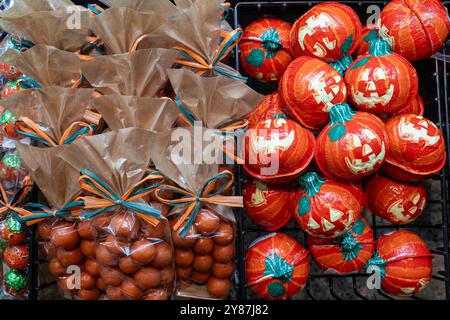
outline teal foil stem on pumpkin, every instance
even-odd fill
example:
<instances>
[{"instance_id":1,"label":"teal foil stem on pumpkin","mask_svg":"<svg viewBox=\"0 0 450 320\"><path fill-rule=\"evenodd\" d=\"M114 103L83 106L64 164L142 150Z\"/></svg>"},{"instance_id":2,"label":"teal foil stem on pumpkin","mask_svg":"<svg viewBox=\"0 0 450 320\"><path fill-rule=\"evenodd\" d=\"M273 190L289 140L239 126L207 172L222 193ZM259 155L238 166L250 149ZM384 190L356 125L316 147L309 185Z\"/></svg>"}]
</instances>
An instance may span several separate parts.
<instances>
[{"instance_id":1,"label":"teal foil stem on pumpkin","mask_svg":"<svg viewBox=\"0 0 450 320\"><path fill-rule=\"evenodd\" d=\"M274 57L281 48L283 47L277 30L273 29L269 29L264 32L260 38L262 41L262 45L263 47L266 51L266 58L270 59Z\"/></svg>"},{"instance_id":2,"label":"teal foil stem on pumpkin","mask_svg":"<svg viewBox=\"0 0 450 320\"><path fill-rule=\"evenodd\" d=\"M9 111L8 110L4 111L0 117L0 124L3 125L10 125L8 124L12 121L14 122L16 121L16 117Z\"/></svg>"},{"instance_id":3,"label":"teal foil stem on pumpkin","mask_svg":"<svg viewBox=\"0 0 450 320\"><path fill-rule=\"evenodd\" d=\"M292 277L292 273L294 269L294 266L287 263L286 259L280 257L276 254L270 254L265 260L265 269L263 275L271 278L280 280L283 284L291 281Z\"/></svg>"},{"instance_id":4,"label":"teal foil stem on pumpkin","mask_svg":"<svg viewBox=\"0 0 450 320\"><path fill-rule=\"evenodd\" d=\"M367 263L365 267L366 271L373 271L381 276L381 279L384 280L386 276L386 262L379 256L378 251L375 251L374 255L373 256Z\"/></svg>"},{"instance_id":5,"label":"teal foil stem on pumpkin","mask_svg":"<svg viewBox=\"0 0 450 320\"><path fill-rule=\"evenodd\" d=\"M347 232L339 238L338 241L340 244L339 248L341 252L343 255L345 261L350 261L355 259L358 255L363 246L362 244L358 242L351 232Z\"/></svg>"},{"instance_id":6,"label":"teal foil stem on pumpkin","mask_svg":"<svg viewBox=\"0 0 450 320\"><path fill-rule=\"evenodd\" d=\"M355 113L346 102L334 105L329 111L331 121L330 121L329 125L331 128L328 133L329 139L333 142L340 140L346 133L346 129L344 124L350 120Z\"/></svg>"},{"instance_id":7,"label":"teal foil stem on pumpkin","mask_svg":"<svg viewBox=\"0 0 450 320\"><path fill-rule=\"evenodd\" d=\"M347 70L350 66L352 64L353 60L351 56L347 54L346 54L339 59L329 64L333 67L333 68L339 72L342 76L345 74L345 70Z\"/></svg>"},{"instance_id":8,"label":"teal foil stem on pumpkin","mask_svg":"<svg viewBox=\"0 0 450 320\"><path fill-rule=\"evenodd\" d=\"M252 50L249 56L248 56L244 59L251 65L257 68L258 68L263 64L264 60L264 53L262 50L258 49L252 49Z\"/></svg>"},{"instance_id":9,"label":"teal foil stem on pumpkin","mask_svg":"<svg viewBox=\"0 0 450 320\"><path fill-rule=\"evenodd\" d=\"M371 30L368 35L364 38L364 41L369 42L369 54L374 57L382 56L385 55L392 54L392 51L390 45L387 41L380 38L376 30Z\"/></svg>"},{"instance_id":10,"label":"teal foil stem on pumpkin","mask_svg":"<svg viewBox=\"0 0 450 320\"><path fill-rule=\"evenodd\" d=\"M20 168L22 165L20 158L17 151L13 151L15 152L11 152L7 153L3 156L2 163L6 165L8 169L9 168Z\"/></svg>"},{"instance_id":11,"label":"teal foil stem on pumpkin","mask_svg":"<svg viewBox=\"0 0 450 320\"><path fill-rule=\"evenodd\" d=\"M308 172L299 178L299 182L301 189L302 187L303 192L307 193L309 197L313 197L319 192L321 187L321 186L327 181L323 179L315 172Z\"/></svg>"}]
</instances>

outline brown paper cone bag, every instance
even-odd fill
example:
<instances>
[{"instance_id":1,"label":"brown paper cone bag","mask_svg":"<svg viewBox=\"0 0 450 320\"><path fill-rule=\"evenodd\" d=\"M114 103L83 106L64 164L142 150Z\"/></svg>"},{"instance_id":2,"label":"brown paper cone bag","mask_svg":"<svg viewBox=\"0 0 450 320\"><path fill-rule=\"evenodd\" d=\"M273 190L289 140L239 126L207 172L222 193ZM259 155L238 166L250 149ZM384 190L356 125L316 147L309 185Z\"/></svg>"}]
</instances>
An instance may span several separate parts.
<instances>
[{"instance_id":1,"label":"brown paper cone bag","mask_svg":"<svg viewBox=\"0 0 450 320\"><path fill-rule=\"evenodd\" d=\"M0 60L6 64L14 66L20 70L25 75L33 79L42 87L57 86L66 87L70 87L77 83L82 77L80 66L80 59L76 54L58 49L54 47L43 45L37 45L21 53L14 50L9 50L0 57Z\"/></svg>"},{"instance_id":2,"label":"brown paper cone bag","mask_svg":"<svg viewBox=\"0 0 450 320\"><path fill-rule=\"evenodd\" d=\"M177 14L172 16L153 33L146 35L146 40L153 48L175 48L190 56L190 59L184 58L177 61L182 65L192 69L204 76L211 76L219 73L216 68L220 69L221 73L243 80L237 71L221 62L225 57L228 51L224 51L223 55L219 55L219 47L225 36L222 29L222 13L221 2L217 0L206 1L176 0L177 10ZM236 29L236 36L228 47L230 51L240 37L241 32Z\"/></svg>"},{"instance_id":3,"label":"brown paper cone bag","mask_svg":"<svg viewBox=\"0 0 450 320\"><path fill-rule=\"evenodd\" d=\"M35 147L19 143L16 146L19 152L22 163L28 170L32 179L37 185L47 200L51 208L56 209L61 209L79 193L80 189L78 182L79 172L62 160L59 156L66 146L62 146L53 148L43 148Z\"/></svg>"},{"instance_id":4,"label":"brown paper cone bag","mask_svg":"<svg viewBox=\"0 0 450 320\"><path fill-rule=\"evenodd\" d=\"M103 94L111 94L116 93L129 96L152 97L158 94L165 86L167 79L167 69L171 68L179 56L177 52L173 50L161 49L147 49L143 50L139 50L133 53L129 53L97 57L87 61L82 62L81 67L83 74L92 86Z\"/></svg>"},{"instance_id":5,"label":"brown paper cone bag","mask_svg":"<svg viewBox=\"0 0 450 320\"><path fill-rule=\"evenodd\" d=\"M54 6L55 9L46 11L37 10L39 2L38 4L29 6L13 6L10 10L0 13L0 28L10 33L18 35L30 41L36 45L40 44L53 46L59 49L73 52L78 51L88 37L89 31L89 13L85 8L64 2L57 6ZM48 10L48 3L56 4L56 1L47 2L42 8Z\"/></svg>"},{"instance_id":6,"label":"brown paper cone bag","mask_svg":"<svg viewBox=\"0 0 450 320\"><path fill-rule=\"evenodd\" d=\"M161 185L156 192L156 197L166 203L170 203L174 206L169 216L172 227L172 235L175 251L193 247L195 251L197 241L213 240L214 247L210 253L212 262L216 263L224 256L215 256L215 251L225 247L229 255L224 262L231 262L234 255L235 220L231 207L242 206L242 197L224 196L215 188L220 185L233 185L232 173L224 171L219 172L218 164L209 164L201 159L194 158L206 153L207 147L200 144L195 137L197 128L178 128L171 130L154 134L153 145L154 156L152 158L157 169L170 179L175 182L175 186ZM216 279L211 270L207 270L212 274L204 281L200 281L195 272L189 275L178 276L176 294L180 296L206 299L219 298L225 298L228 294L219 297L208 289ZM177 199L170 199L164 196L161 192L171 190L177 194L184 200L181 204ZM212 228L205 229L205 219L211 221ZM217 280L226 283L231 286L230 279ZM179 148L182 143L184 148Z\"/></svg>"},{"instance_id":7,"label":"brown paper cone bag","mask_svg":"<svg viewBox=\"0 0 450 320\"><path fill-rule=\"evenodd\" d=\"M135 97L137 96L124 96L115 94L98 97L92 101L93 106L101 115L109 127L113 130L132 127L146 129L152 131L164 131L172 127L178 117L178 109L175 103L169 98Z\"/></svg>"},{"instance_id":8,"label":"brown paper cone bag","mask_svg":"<svg viewBox=\"0 0 450 320\"><path fill-rule=\"evenodd\" d=\"M91 29L96 36L103 40L107 54L118 54L133 51L133 46L140 37L144 35L151 34L163 24L165 23L165 19L160 15L154 12L141 12L133 10L129 8L110 8L100 14L90 18L90 23ZM139 45L139 49L149 48L155 46L149 46L149 43L144 39Z\"/></svg>"},{"instance_id":9,"label":"brown paper cone bag","mask_svg":"<svg viewBox=\"0 0 450 320\"><path fill-rule=\"evenodd\" d=\"M82 169L87 169L95 174L118 194L123 194L133 185L143 178L150 160L152 152L151 145L148 143L150 132L142 129L131 128L127 128L82 139L71 144L61 153L61 157L75 169L79 172Z\"/></svg>"},{"instance_id":10,"label":"brown paper cone bag","mask_svg":"<svg viewBox=\"0 0 450 320\"><path fill-rule=\"evenodd\" d=\"M55 143L50 143L50 147L58 145L66 132L71 125L76 122L90 122L90 118L86 117L91 114L89 110L92 97L93 89L74 89L58 87L49 87L38 90L27 90L21 91L6 99L1 101L2 106L14 114L18 120L16 123L17 128L22 118L28 118L39 126L43 127L42 131ZM97 124L99 119L95 119L93 123Z\"/></svg>"},{"instance_id":11,"label":"brown paper cone bag","mask_svg":"<svg viewBox=\"0 0 450 320\"><path fill-rule=\"evenodd\" d=\"M167 71L171 85L182 107L186 109L193 115L196 120L202 121L203 125L208 128L218 128L234 120L241 119L253 111L264 96L258 93L252 89L243 82L219 75L214 77L207 78L201 77L189 70L183 69L173 69Z\"/></svg>"}]
</instances>

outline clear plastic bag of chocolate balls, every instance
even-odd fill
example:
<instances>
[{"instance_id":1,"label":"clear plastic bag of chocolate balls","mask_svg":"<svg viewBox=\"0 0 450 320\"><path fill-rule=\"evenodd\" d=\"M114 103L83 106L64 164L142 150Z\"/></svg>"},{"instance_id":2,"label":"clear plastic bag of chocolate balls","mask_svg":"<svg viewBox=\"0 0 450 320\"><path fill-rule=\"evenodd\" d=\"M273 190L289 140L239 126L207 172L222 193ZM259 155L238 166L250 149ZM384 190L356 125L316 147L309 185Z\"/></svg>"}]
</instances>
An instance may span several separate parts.
<instances>
[{"instance_id":1,"label":"clear plastic bag of chocolate balls","mask_svg":"<svg viewBox=\"0 0 450 320\"><path fill-rule=\"evenodd\" d=\"M156 189L155 197L161 202L168 205L172 208L168 216L174 248L177 279L176 295L184 297L215 299L223 299L229 297L232 284L232 276L234 272L235 242L235 219L231 208L242 206L242 197L231 195L234 182L234 177L230 170L219 170L219 165L202 163L196 164L191 163L193 155L204 154L205 150L193 141L189 152L179 153L174 152L176 142L171 140L174 129L154 134L153 157L153 162L156 167L167 179L171 180L171 184L163 184ZM186 134L193 134L193 128L183 128Z\"/></svg>"},{"instance_id":2,"label":"clear plastic bag of chocolate balls","mask_svg":"<svg viewBox=\"0 0 450 320\"><path fill-rule=\"evenodd\" d=\"M219 206L205 207L199 211L185 236L181 236L182 227L175 230L173 227L180 218L179 212L174 211L169 217L169 222L172 226L172 237L174 248L177 279L177 289L176 293L181 296L185 296L199 298L212 298L219 299L228 297L232 284L231 280L235 269L235 220L230 208Z\"/></svg>"}]
</instances>

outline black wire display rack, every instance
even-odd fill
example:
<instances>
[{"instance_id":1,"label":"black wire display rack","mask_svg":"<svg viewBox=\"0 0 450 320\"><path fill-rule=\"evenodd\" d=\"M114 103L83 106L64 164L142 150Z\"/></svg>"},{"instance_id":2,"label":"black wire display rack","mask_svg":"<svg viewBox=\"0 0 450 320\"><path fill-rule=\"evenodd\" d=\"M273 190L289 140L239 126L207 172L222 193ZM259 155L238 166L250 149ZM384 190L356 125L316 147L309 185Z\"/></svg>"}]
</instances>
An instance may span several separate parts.
<instances>
[{"instance_id":1,"label":"black wire display rack","mask_svg":"<svg viewBox=\"0 0 450 320\"><path fill-rule=\"evenodd\" d=\"M390 231L398 229L409 229L420 235L427 243L433 256L433 274L431 282L424 291L409 299L429 299L450 300L449 232L449 182L450 164L448 160L446 165L440 173L426 180L429 202L424 214L411 224L403 226L396 226L382 220L367 212L364 215L367 221L371 224L375 237ZM328 274L321 271L311 259L311 268L309 280L305 288L293 299L359 299L363 300L372 299L396 299L379 289L368 289L367 280L370 275L364 272L347 275ZM446 141L447 150L450 150L450 135L448 106L450 85L447 63L444 59L428 59L414 63L419 75L419 92L425 102L425 117L435 122L442 131ZM324 1L255 1L251 2L235 1L233 20L234 27L244 28L253 21L265 17L271 17L280 18L292 23L314 5ZM249 244L257 238L267 232L250 221L243 210L237 210L238 230L238 245L237 252L240 257L244 257ZM381 11L388 1L338 1L351 7L357 12L363 24ZM256 299L250 289L246 286L245 271L245 258L237 259L239 282L237 296L239 300ZM292 222L279 230L293 236L306 246L306 234L294 223ZM249 78L248 84L262 94L267 94L276 90L276 85L261 84ZM239 167L237 172L239 184L236 190L238 194L242 194L242 186L245 180L245 172ZM236 46L235 68L245 74L240 68L239 51ZM450 53L450 49L443 49L442 54Z\"/></svg>"}]
</instances>

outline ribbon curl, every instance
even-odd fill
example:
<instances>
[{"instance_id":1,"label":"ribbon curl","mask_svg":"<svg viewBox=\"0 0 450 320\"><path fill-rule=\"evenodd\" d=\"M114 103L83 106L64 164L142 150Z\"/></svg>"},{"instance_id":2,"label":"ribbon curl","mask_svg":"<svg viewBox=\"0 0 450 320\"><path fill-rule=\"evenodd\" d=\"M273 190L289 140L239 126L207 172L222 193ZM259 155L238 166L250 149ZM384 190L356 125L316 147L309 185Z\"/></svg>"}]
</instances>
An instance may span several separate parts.
<instances>
[{"instance_id":1,"label":"ribbon curl","mask_svg":"<svg viewBox=\"0 0 450 320\"><path fill-rule=\"evenodd\" d=\"M119 206L127 208L136 213L136 215L154 226L158 225L161 211L154 208L149 205L135 201L148 195L156 188L162 184L163 176L157 171L147 173L145 177L134 185L126 192L121 196L115 193L109 186L93 173L85 169L80 170L81 175L79 181L81 188L85 191L96 196L81 196L76 199L84 201L84 209L93 209L94 211L84 216L85 219L89 219L99 214L113 209Z\"/></svg>"},{"instance_id":2,"label":"ribbon curl","mask_svg":"<svg viewBox=\"0 0 450 320\"><path fill-rule=\"evenodd\" d=\"M200 76L206 75L208 71L212 70L224 76L238 80L244 81L248 78L229 73L225 68L217 65L220 62L227 56L239 41L243 33L242 28L238 28L230 32L222 30L220 34L223 39L216 51L212 59L211 63L207 62L202 56L191 50L181 46L174 46L173 48L179 51L182 56L187 59L179 59L175 62L181 65L200 70L195 73Z\"/></svg>"},{"instance_id":3,"label":"ribbon curl","mask_svg":"<svg viewBox=\"0 0 450 320\"><path fill-rule=\"evenodd\" d=\"M186 237L190 226L194 223L195 219L201 208L201 204L204 203L219 205L233 207L243 207L243 200L242 196L225 196L220 194L226 191L234 184L234 178L232 173L228 170L225 170L208 179L202 187L198 195L194 193L179 187L163 184L156 189L155 196L161 202L170 206L187 206L181 218L174 224L173 229L178 230L186 220L186 223L179 233L181 237ZM170 191L174 194L182 197L175 199L171 199L165 198L164 191ZM213 190L216 186L217 182L219 187L213 193Z\"/></svg>"},{"instance_id":4,"label":"ribbon curl","mask_svg":"<svg viewBox=\"0 0 450 320\"><path fill-rule=\"evenodd\" d=\"M29 211L24 208L23 202L26 197L29 193L32 188L32 179L28 176L24 178L24 185L16 195L12 198L9 198L7 193L4 189L2 184L0 182L0 216L5 214L10 211L11 211L19 215L19 217L31 214Z\"/></svg>"},{"instance_id":5,"label":"ribbon curl","mask_svg":"<svg viewBox=\"0 0 450 320\"><path fill-rule=\"evenodd\" d=\"M30 211L19 214L18 221L25 223L28 226L30 226L41 221L51 218L55 218L66 217L75 215L74 212L78 212L83 206L83 201L73 201L68 204L61 209L57 209L51 210L48 206L38 203L29 203L24 205L25 209L26 207Z\"/></svg>"},{"instance_id":6,"label":"ribbon curl","mask_svg":"<svg viewBox=\"0 0 450 320\"><path fill-rule=\"evenodd\" d=\"M15 124L15 131L20 134L29 137L38 141L44 144L49 147L54 147L59 146L65 144L69 144L79 138L92 135L96 128L96 125L92 123L88 123L81 121L77 121L72 123L64 132L60 140L58 141L53 140L47 133L43 131L39 125L32 120L27 117L20 117Z\"/></svg>"}]
</instances>

